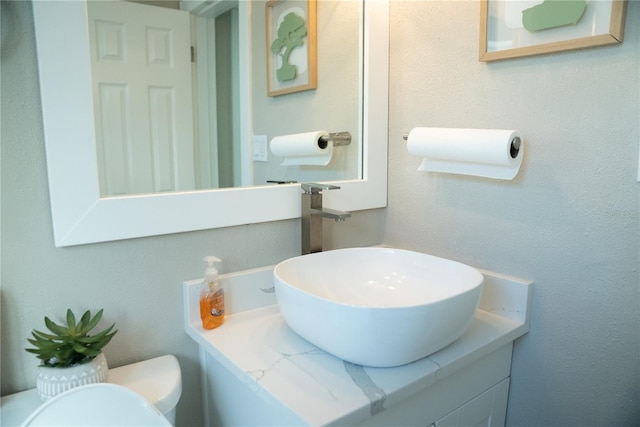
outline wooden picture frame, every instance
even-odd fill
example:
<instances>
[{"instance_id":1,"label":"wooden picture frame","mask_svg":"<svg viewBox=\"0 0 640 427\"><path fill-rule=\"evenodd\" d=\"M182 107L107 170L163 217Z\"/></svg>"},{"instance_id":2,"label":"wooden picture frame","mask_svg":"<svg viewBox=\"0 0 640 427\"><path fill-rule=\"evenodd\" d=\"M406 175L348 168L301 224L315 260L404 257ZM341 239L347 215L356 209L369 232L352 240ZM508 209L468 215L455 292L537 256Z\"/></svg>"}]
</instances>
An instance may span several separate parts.
<instances>
[{"instance_id":1,"label":"wooden picture frame","mask_svg":"<svg viewBox=\"0 0 640 427\"><path fill-rule=\"evenodd\" d=\"M479 60L485 62L599 46L622 43L627 4L627 0L603 0L595 1L573 0L554 2L499 0L481 0ZM580 10L581 5L585 6Z\"/></svg>"},{"instance_id":2,"label":"wooden picture frame","mask_svg":"<svg viewBox=\"0 0 640 427\"><path fill-rule=\"evenodd\" d=\"M316 0L271 0L266 3L266 25L267 87L269 96L276 96L313 89L317 88L317 53L316 18ZM287 38L279 38L278 31L283 24L292 27L284 33L297 35L297 39Z\"/></svg>"}]
</instances>

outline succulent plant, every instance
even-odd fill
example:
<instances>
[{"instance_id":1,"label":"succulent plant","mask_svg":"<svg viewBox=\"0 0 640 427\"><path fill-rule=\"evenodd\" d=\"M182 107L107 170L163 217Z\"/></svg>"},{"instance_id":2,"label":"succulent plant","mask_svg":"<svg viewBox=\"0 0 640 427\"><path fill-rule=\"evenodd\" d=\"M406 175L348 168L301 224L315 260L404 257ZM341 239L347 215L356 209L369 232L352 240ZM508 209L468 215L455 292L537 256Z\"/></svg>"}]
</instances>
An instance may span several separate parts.
<instances>
[{"instance_id":1,"label":"succulent plant","mask_svg":"<svg viewBox=\"0 0 640 427\"><path fill-rule=\"evenodd\" d=\"M88 362L100 354L102 350L116 334L117 330L111 332L115 323L106 329L94 335L88 334L100 322L103 312L102 308L93 318L89 309L82 316L76 324L76 318L70 308L66 314L66 326L57 325L47 317L44 318L45 324L51 333L46 333L36 330L32 330L33 339L27 339L35 348L27 348L26 351L36 354L38 358L42 360L42 365L50 367L66 367Z\"/></svg>"}]
</instances>

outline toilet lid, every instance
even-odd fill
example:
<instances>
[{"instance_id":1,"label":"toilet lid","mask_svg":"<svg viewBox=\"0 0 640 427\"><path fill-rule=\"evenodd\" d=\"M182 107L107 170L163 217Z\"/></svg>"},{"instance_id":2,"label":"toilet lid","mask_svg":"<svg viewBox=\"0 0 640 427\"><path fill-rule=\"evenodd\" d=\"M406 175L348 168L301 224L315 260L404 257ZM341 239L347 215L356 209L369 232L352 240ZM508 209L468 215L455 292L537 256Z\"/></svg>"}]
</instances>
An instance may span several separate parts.
<instances>
[{"instance_id":1,"label":"toilet lid","mask_svg":"<svg viewBox=\"0 0 640 427\"><path fill-rule=\"evenodd\" d=\"M34 426L131 426L166 426L171 427L170 423L159 411L140 395L122 386L104 383L83 386L72 389L58 395L47 401L22 424L23 427Z\"/></svg>"}]
</instances>

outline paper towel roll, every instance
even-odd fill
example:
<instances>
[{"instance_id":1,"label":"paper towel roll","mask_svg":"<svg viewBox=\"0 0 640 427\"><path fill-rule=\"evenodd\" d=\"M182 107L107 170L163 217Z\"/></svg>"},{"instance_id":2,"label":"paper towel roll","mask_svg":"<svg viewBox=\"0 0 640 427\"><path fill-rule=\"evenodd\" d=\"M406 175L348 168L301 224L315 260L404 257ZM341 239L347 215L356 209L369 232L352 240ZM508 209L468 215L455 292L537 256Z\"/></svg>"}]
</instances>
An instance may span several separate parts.
<instances>
[{"instance_id":1,"label":"paper towel roll","mask_svg":"<svg viewBox=\"0 0 640 427\"><path fill-rule=\"evenodd\" d=\"M321 137L330 135L324 131L315 131L304 133L273 137L270 143L271 152L276 156L285 157L281 165L312 165L323 166L328 164L332 157L333 143L320 141Z\"/></svg>"},{"instance_id":2,"label":"paper towel roll","mask_svg":"<svg viewBox=\"0 0 640 427\"><path fill-rule=\"evenodd\" d=\"M487 177L497 179L512 179L517 175L522 161L524 150L523 141L518 131L512 130L484 129L427 128L414 128L408 136L407 147L409 153L424 158L422 163L418 170L461 174Z\"/></svg>"}]
</instances>

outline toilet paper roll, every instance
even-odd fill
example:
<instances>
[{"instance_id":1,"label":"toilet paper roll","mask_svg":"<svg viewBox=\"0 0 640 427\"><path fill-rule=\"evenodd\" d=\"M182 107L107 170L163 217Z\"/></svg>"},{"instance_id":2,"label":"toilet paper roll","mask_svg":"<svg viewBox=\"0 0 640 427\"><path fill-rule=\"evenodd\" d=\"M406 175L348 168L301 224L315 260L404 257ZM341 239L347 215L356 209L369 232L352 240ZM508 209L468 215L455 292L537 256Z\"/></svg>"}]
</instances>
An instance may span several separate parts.
<instances>
[{"instance_id":1,"label":"toilet paper roll","mask_svg":"<svg viewBox=\"0 0 640 427\"><path fill-rule=\"evenodd\" d=\"M276 156L285 157L281 165L310 165L323 166L328 164L332 158L333 144L330 142L324 142L320 140L321 137L330 135L324 131L314 131L305 133L287 135L274 137L270 143L271 152Z\"/></svg>"},{"instance_id":2,"label":"toilet paper roll","mask_svg":"<svg viewBox=\"0 0 640 427\"><path fill-rule=\"evenodd\" d=\"M517 174L521 165L524 151L523 139L517 130L479 129L433 128L414 128L408 136L407 147L409 153L424 158L419 170L470 175L499 179L513 179Z\"/></svg>"}]
</instances>

